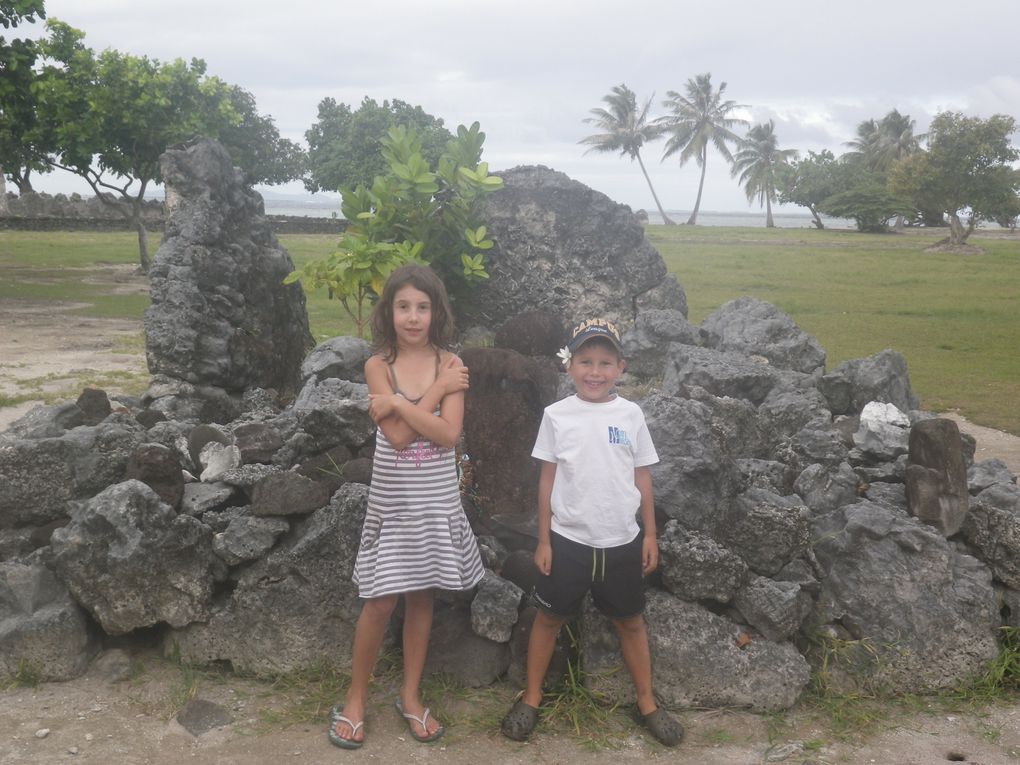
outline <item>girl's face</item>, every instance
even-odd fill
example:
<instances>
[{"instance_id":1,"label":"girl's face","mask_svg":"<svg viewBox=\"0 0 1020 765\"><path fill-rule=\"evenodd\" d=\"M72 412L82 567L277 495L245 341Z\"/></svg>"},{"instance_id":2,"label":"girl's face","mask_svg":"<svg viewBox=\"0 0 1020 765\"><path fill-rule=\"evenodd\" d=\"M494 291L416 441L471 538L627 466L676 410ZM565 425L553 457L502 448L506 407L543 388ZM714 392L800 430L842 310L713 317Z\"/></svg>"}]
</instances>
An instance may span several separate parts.
<instances>
[{"instance_id":1,"label":"girl's face","mask_svg":"<svg viewBox=\"0 0 1020 765\"><path fill-rule=\"evenodd\" d=\"M611 400L611 391L616 381L624 370L625 364L614 352L599 344L587 343L573 354L567 373L573 381L578 395L583 400L594 403L603 403Z\"/></svg>"},{"instance_id":2,"label":"girl's face","mask_svg":"<svg viewBox=\"0 0 1020 765\"><path fill-rule=\"evenodd\" d=\"M432 305L429 295L411 285L405 285L395 292L393 300L393 323L399 346L408 347L425 345L429 343L429 332L432 315Z\"/></svg>"}]
</instances>

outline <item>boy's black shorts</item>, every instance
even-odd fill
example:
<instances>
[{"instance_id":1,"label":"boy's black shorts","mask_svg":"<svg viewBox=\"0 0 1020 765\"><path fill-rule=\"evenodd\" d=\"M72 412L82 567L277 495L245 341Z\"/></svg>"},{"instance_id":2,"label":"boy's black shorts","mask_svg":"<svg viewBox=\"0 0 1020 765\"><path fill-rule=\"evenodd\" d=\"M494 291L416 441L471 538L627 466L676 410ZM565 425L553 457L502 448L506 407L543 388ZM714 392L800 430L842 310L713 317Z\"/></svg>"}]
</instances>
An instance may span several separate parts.
<instances>
[{"instance_id":1,"label":"boy's black shorts","mask_svg":"<svg viewBox=\"0 0 1020 765\"><path fill-rule=\"evenodd\" d=\"M540 576L535 593L535 599L544 610L557 617L572 617L579 612L585 593L591 591L595 606L608 617L615 619L626 619L641 614L645 605L644 585L642 574L642 535L641 531L630 543L610 548L594 548L571 540L551 532L552 564L550 576Z\"/></svg>"}]
</instances>

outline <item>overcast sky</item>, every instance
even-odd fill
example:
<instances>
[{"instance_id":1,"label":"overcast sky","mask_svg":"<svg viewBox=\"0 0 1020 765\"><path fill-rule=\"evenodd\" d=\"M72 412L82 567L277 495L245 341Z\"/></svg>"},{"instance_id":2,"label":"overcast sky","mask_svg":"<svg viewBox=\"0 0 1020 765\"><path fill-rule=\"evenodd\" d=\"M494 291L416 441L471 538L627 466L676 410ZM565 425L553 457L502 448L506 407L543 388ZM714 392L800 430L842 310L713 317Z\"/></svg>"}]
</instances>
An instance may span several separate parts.
<instances>
[{"instance_id":1,"label":"overcast sky","mask_svg":"<svg viewBox=\"0 0 1020 765\"><path fill-rule=\"evenodd\" d=\"M165 60L197 57L206 60L209 73L253 92L261 112L272 115L283 136L302 142L324 96L356 105L367 95L378 100L400 98L444 119L449 129L478 120L487 135L484 157L495 170L522 164L545 164L636 208L655 209L637 164L615 155L586 154L577 141L595 130L582 121L614 84L625 83L643 100L654 93L652 116L664 114L661 103L668 90L682 91L688 78L710 71L713 83L727 82L726 97L747 106L740 115L756 123L774 119L781 148L844 151L859 122L898 109L914 118L921 133L941 109L985 117L1004 112L1020 119L1020 56L1017 52L1017 10L1014 0L856 0L850 4L797 0L720 0L696 4L677 0L610 2L598 0L421 0L287 0L46 0L46 13L84 31L86 44L97 51L108 47ZM642 155L666 209L691 209L696 195L699 171L693 162L681 169L674 158L661 162L662 142L649 145ZM703 211L746 211L752 209L718 154L709 153ZM57 172L36 185L42 191L68 191L80 188L65 173ZM299 183L281 189L300 192Z\"/></svg>"}]
</instances>

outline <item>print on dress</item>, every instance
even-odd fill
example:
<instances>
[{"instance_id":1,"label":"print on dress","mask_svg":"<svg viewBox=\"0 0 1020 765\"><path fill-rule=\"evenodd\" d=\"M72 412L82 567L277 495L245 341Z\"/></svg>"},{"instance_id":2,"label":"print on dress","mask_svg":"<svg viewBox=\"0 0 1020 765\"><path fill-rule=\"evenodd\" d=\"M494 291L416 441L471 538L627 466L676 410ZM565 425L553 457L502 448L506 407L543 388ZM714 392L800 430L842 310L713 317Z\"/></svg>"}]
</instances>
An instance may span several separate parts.
<instances>
[{"instance_id":1,"label":"print on dress","mask_svg":"<svg viewBox=\"0 0 1020 765\"><path fill-rule=\"evenodd\" d=\"M441 449L433 442L426 439L418 438L410 446L395 451L395 461L406 460L415 462L415 467L421 467L422 463L426 461L433 461L440 453Z\"/></svg>"}]
</instances>

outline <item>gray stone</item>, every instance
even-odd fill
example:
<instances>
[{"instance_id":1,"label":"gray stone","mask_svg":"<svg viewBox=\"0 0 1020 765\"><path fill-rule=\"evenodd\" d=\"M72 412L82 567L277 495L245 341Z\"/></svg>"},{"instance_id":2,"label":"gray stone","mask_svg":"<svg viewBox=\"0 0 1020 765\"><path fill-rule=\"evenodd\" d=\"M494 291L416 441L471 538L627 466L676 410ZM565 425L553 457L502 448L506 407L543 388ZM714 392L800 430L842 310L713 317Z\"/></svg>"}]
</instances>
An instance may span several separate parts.
<instances>
[{"instance_id":1,"label":"gray stone","mask_svg":"<svg viewBox=\"0 0 1020 765\"><path fill-rule=\"evenodd\" d=\"M1020 589L1020 487L1014 484L994 484L972 499L969 511L964 520L961 530L962 536L976 551L977 556L989 566L997 579L1011 588Z\"/></svg>"},{"instance_id":2,"label":"gray stone","mask_svg":"<svg viewBox=\"0 0 1020 765\"><path fill-rule=\"evenodd\" d=\"M752 488L764 489L780 495L787 495L794 492L794 482L797 476L796 470L786 463L773 460L751 459L737 459L734 461L739 477L739 486L741 493Z\"/></svg>"},{"instance_id":3,"label":"gray stone","mask_svg":"<svg viewBox=\"0 0 1020 765\"><path fill-rule=\"evenodd\" d=\"M763 639L754 639L740 647L737 642L741 627L700 606L677 599L661 591L650 589L645 614L657 696L666 707L745 707L759 713L791 708L808 684L810 673L808 664L791 643L778 643ZM615 634L604 617L590 607L585 611L582 623L582 654L588 683L595 689L609 693L615 702L625 703L634 700L633 688L627 673L618 671L622 663Z\"/></svg>"},{"instance_id":4,"label":"gray stone","mask_svg":"<svg viewBox=\"0 0 1020 765\"><path fill-rule=\"evenodd\" d=\"M862 483L886 482L899 483L904 482L905 478L908 458L908 454L902 454L893 461L886 461L874 463L868 461L866 456L853 449L847 457Z\"/></svg>"},{"instance_id":5,"label":"gray stone","mask_svg":"<svg viewBox=\"0 0 1020 765\"><path fill-rule=\"evenodd\" d=\"M92 388L84 388L75 403L83 413L84 425L97 425L112 413L112 409L109 398L104 391Z\"/></svg>"},{"instance_id":6,"label":"gray stone","mask_svg":"<svg viewBox=\"0 0 1020 765\"><path fill-rule=\"evenodd\" d=\"M825 513L844 505L858 501L858 478L849 464L844 462L833 468L817 463L809 465L797 478L793 488L813 513Z\"/></svg>"},{"instance_id":7,"label":"gray stone","mask_svg":"<svg viewBox=\"0 0 1020 765\"><path fill-rule=\"evenodd\" d=\"M510 641L514 624L518 618L518 611L524 592L517 585L498 576L490 570L486 570L483 579L479 582L476 593L471 603L471 629L476 635L498 643L506 643Z\"/></svg>"},{"instance_id":8,"label":"gray stone","mask_svg":"<svg viewBox=\"0 0 1020 765\"><path fill-rule=\"evenodd\" d=\"M952 536L960 529L969 506L967 469L964 463L959 429L954 421L938 418L916 423L910 430L908 463L905 478L907 502L910 513L921 520L934 526L945 536Z\"/></svg>"},{"instance_id":9,"label":"gray stone","mask_svg":"<svg viewBox=\"0 0 1020 765\"><path fill-rule=\"evenodd\" d=\"M451 676L467 687L481 687L489 685L506 672L510 659L510 649L507 642L495 642L472 632L472 616L468 611L457 608L437 609L434 617L425 669L425 674L442 674Z\"/></svg>"},{"instance_id":10,"label":"gray stone","mask_svg":"<svg viewBox=\"0 0 1020 765\"><path fill-rule=\"evenodd\" d=\"M198 698L191 698L177 715L176 719L180 725L193 735L197 737L211 730L229 725L233 722L233 718L229 711L223 706L207 700Z\"/></svg>"},{"instance_id":11,"label":"gray stone","mask_svg":"<svg viewBox=\"0 0 1020 765\"><path fill-rule=\"evenodd\" d=\"M233 439L221 428L211 424L199 424L189 430L187 436L187 449L193 466L197 468L203 467L200 458L201 452L208 443L217 443L227 446L233 443Z\"/></svg>"},{"instance_id":12,"label":"gray stone","mask_svg":"<svg viewBox=\"0 0 1020 765\"><path fill-rule=\"evenodd\" d=\"M458 301L458 321L467 326L478 324L494 328L522 311L541 310L563 317L569 325L595 315L628 325L635 319L635 299L669 281L674 288L660 296L661 305L646 307L671 308L687 312L682 290L668 277L666 266L627 207L555 171L542 167L518 167L501 173L505 187L485 200L483 215L495 246L487 253L486 266L491 277L479 283L469 301Z\"/></svg>"},{"instance_id":13,"label":"gray stone","mask_svg":"<svg viewBox=\"0 0 1020 765\"><path fill-rule=\"evenodd\" d=\"M375 426L368 414L368 391L366 385L330 378L317 382L310 381L301 390L293 406L300 428L314 438L319 452L337 445L358 446L364 444L374 435Z\"/></svg>"},{"instance_id":14,"label":"gray stone","mask_svg":"<svg viewBox=\"0 0 1020 765\"><path fill-rule=\"evenodd\" d=\"M299 284L283 285L284 277L294 270L293 260L277 241L264 214L262 199L244 184L241 171L233 167L229 153L214 140L202 138L166 152L159 162L163 180L179 197L179 203L168 218L163 238L149 273L152 303L145 313L146 353L150 371L197 384L216 386L232 392L258 387L287 391L296 390L301 362L313 343L308 327L304 293Z\"/></svg>"},{"instance_id":15,"label":"gray stone","mask_svg":"<svg viewBox=\"0 0 1020 765\"><path fill-rule=\"evenodd\" d=\"M85 614L72 598L67 588L47 567L37 560L0 562L0 677L12 677L26 666L40 679L47 682L68 680L83 674L97 647L89 631Z\"/></svg>"},{"instance_id":16,"label":"gray stone","mask_svg":"<svg viewBox=\"0 0 1020 765\"><path fill-rule=\"evenodd\" d=\"M865 484L864 495L869 501L892 509L901 510L906 513L907 509L906 486L901 483L892 483L880 481Z\"/></svg>"},{"instance_id":17,"label":"gray stone","mask_svg":"<svg viewBox=\"0 0 1020 765\"><path fill-rule=\"evenodd\" d=\"M999 591L1006 615L1004 621L1004 625L1015 629L1020 628L1020 590L1005 587L1001 587Z\"/></svg>"},{"instance_id":18,"label":"gray stone","mask_svg":"<svg viewBox=\"0 0 1020 765\"><path fill-rule=\"evenodd\" d=\"M162 500L175 509L179 508L184 492L184 480L180 460L175 452L162 444L147 443L138 447L130 456L125 471L124 478L140 480L154 490Z\"/></svg>"},{"instance_id":19,"label":"gray stone","mask_svg":"<svg viewBox=\"0 0 1020 765\"><path fill-rule=\"evenodd\" d=\"M815 421L827 421L831 416L824 398L815 388L798 389L777 387L771 390L768 395L758 408L758 414L762 431L768 434L772 443L778 443L781 439L792 437L808 424Z\"/></svg>"},{"instance_id":20,"label":"gray stone","mask_svg":"<svg viewBox=\"0 0 1020 765\"><path fill-rule=\"evenodd\" d=\"M623 334L622 341L624 356L627 361L627 372L642 377L661 377L664 373L668 344L674 342L690 345L703 345L703 331L688 322L686 316L681 311L673 309L653 309L640 312L635 321L633 328Z\"/></svg>"},{"instance_id":21,"label":"gray stone","mask_svg":"<svg viewBox=\"0 0 1020 765\"><path fill-rule=\"evenodd\" d=\"M271 463L275 454L283 447L284 443L283 439L277 430L271 425L267 423L248 423L235 428L233 432L234 442L240 452L242 464L257 463Z\"/></svg>"},{"instance_id":22,"label":"gray stone","mask_svg":"<svg viewBox=\"0 0 1020 765\"><path fill-rule=\"evenodd\" d=\"M134 669L133 662L130 655L121 648L113 648L101 652L91 663L88 668L88 676L100 678L108 683L119 683L131 679Z\"/></svg>"},{"instance_id":23,"label":"gray stone","mask_svg":"<svg viewBox=\"0 0 1020 765\"><path fill-rule=\"evenodd\" d=\"M267 465L256 463L239 466L226 471L219 478L220 482L242 489L250 496L255 485L268 476L282 472L280 468L274 465Z\"/></svg>"},{"instance_id":24,"label":"gray stone","mask_svg":"<svg viewBox=\"0 0 1020 765\"><path fill-rule=\"evenodd\" d=\"M823 376L819 382L819 388L828 401L830 410L835 414L857 414L870 402L875 401L893 404L902 411L918 409L919 403L911 388L905 358L896 351L886 349L870 357L844 362L831 373Z\"/></svg>"},{"instance_id":25,"label":"gray stone","mask_svg":"<svg viewBox=\"0 0 1020 765\"><path fill-rule=\"evenodd\" d=\"M367 503L367 487L345 483L327 505L296 526L270 554L245 568L228 600L214 608L207 620L168 633L164 646L167 652L176 651L182 661L198 663L230 661L235 670L265 675L287 672L331 662L349 663L355 625L360 609L357 589L351 580Z\"/></svg>"},{"instance_id":26,"label":"gray stone","mask_svg":"<svg viewBox=\"0 0 1020 765\"><path fill-rule=\"evenodd\" d=\"M777 581L763 577L752 577L736 594L733 603L747 622L761 633L767 639L778 642L788 639L795 635L810 612L813 604L809 595L801 590L798 583L787 581Z\"/></svg>"},{"instance_id":27,"label":"gray stone","mask_svg":"<svg viewBox=\"0 0 1020 765\"><path fill-rule=\"evenodd\" d=\"M838 625L857 652L846 679L852 686L883 689L895 693L915 693L953 687L978 673L998 652L996 633L999 620L989 569L972 557L961 553L932 527L888 508L864 501L814 519L814 550L824 575L815 618L819 625ZM828 671L843 674L833 661Z\"/></svg>"},{"instance_id":28,"label":"gray stone","mask_svg":"<svg viewBox=\"0 0 1020 765\"><path fill-rule=\"evenodd\" d=\"M797 497L783 497L761 489L751 489L736 499L733 503L721 531L720 539L731 550L739 555L754 572L768 576L775 574L794 558L802 554L810 546L810 512Z\"/></svg>"},{"instance_id":29,"label":"gray stone","mask_svg":"<svg viewBox=\"0 0 1020 765\"><path fill-rule=\"evenodd\" d=\"M317 382L327 378L336 378L364 384L364 364L372 353L371 345L361 338L341 336L328 339L320 343L310 352L301 365L300 372L302 388L310 381Z\"/></svg>"},{"instance_id":30,"label":"gray stone","mask_svg":"<svg viewBox=\"0 0 1020 765\"><path fill-rule=\"evenodd\" d=\"M711 429L718 446L722 453L733 459L747 459L768 458L772 435L763 430L763 419L759 417L756 408L749 402L738 398L714 396L700 387L693 386L687 389L690 398L706 405L711 411Z\"/></svg>"},{"instance_id":31,"label":"gray stone","mask_svg":"<svg viewBox=\"0 0 1020 765\"><path fill-rule=\"evenodd\" d=\"M1001 459L995 458L972 464L967 473L969 493L976 495L993 485L998 483L1007 484L1016 484L1016 477L1005 463Z\"/></svg>"},{"instance_id":32,"label":"gray stone","mask_svg":"<svg viewBox=\"0 0 1020 765\"><path fill-rule=\"evenodd\" d=\"M275 473L267 476L254 485L252 492L252 511L255 516L279 516L308 514L328 503L331 493L327 484L310 479L293 471Z\"/></svg>"},{"instance_id":33,"label":"gray stone","mask_svg":"<svg viewBox=\"0 0 1020 765\"><path fill-rule=\"evenodd\" d=\"M908 452L910 423L905 414L894 405L872 401L868 403L861 412L859 428L853 437L855 446L871 459L882 461L891 461Z\"/></svg>"},{"instance_id":34,"label":"gray stone","mask_svg":"<svg viewBox=\"0 0 1020 765\"><path fill-rule=\"evenodd\" d=\"M197 519L187 515L178 515L145 484L133 480L111 486L93 498L78 505L69 524L53 533L51 540L56 570L76 599L96 618L107 633L115 635L163 622L179 627L207 616L214 572L211 531Z\"/></svg>"},{"instance_id":35,"label":"gray stone","mask_svg":"<svg viewBox=\"0 0 1020 765\"><path fill-rule=\"evenodd\" d=\"M704 319L701 326L705 334L705 345L719 350L736 352L748 355L756 354L766 357L772 365L809 374L824 367L826 355L816 339L801 330L788 315L769 303L748 296L744 296L728 302Z\"/></svg>"},{"instance_id":36,"label":"gray stone","mask_svg":"<svg viewBox=\"0 0 1020 765\"><path fill-rule=\"evenodd\" d=\"M693 386L701 387L716 396L743 399L757 405L764 401L772 389L781 379L776 370L771 367L766 360L756 361L740 354L674 343L669 343L662 387L665 393L673 395L683 395L685 390Z\"/></svg>"},{"instance_id":37,"label":"gray stone","mask_svg":"<svg viewBox=\"0 0 1020 765\"><path fill-rule=\"evenodd\" d=\"M213 482L221 480L227 472L236 468L242 464L240 451L236 445L225 445L215 442L210 442L203 447L199 457L199 461L203 468L200 478L203 482Z\"/></svg>"},{"instance_id":38,"label":"gray stone","mask_svg":"<svg viewBox=\"0 0 1020 765\"><path fill-rule=\"evenodd\" d=\"M0 437L11 439L36 439L60 437L65 431L85 424L85 415L74 401L60 404L35 406L24 415L10 424Z\"/></svg>"},{"instance_id":39,"label":"gray stone","mask_svg":"<svg viewBox=\"0 0 1020 765\"><path fill-rule=\"evenodd\" d=\"M179 512L198 517L209 511L221 509L230 503L235 494L235 488L227 484L217 482L209 483L195 482L184 485L182 498Z\"/></svg>"},{"instance_id":40,"label":"gray stone","mask_svg":"<svg viewBox=\"0 0 1020 765\"><path fill-rule=\"evenodd\" d=\"M243 410L242 402L239 396L231 394L225 388L209 385L199 385L160 374L154 374L149 387L142 397L142 404L152 410L161 413L168 419L179 422L198 423L227 423L239 416Z\"/></svg>"},{"instance_id":41,"label":"gray stone","mask_svg":"<svg viewBox=\"0 0 1020 765\"><path fill-rule=\"evenodd\" d=\"M220 509L205 511L199 516L202 522L210 528L215 533L224 532L235 519L252 516L250 506L246 505L239 505L237 506L231 506Z\"/></svg>"},{"instance_id":42,"label":"gray stone","mask_svg":"<svg viewBox=\"0 0 1020 765\"><path fill-rule=\"evenodd\" d=\"M723 603L728 603L748 575L748 568L741 558L707 535L684 528L678 521L669 521L659 536L660 566L663 586L678 597L688 601L713 600Z\"/></svg>"},{"instance_id":43,"label":"gray stone","mask_svg":"<svg viewBox=\"0 0 1020 765\"><path fill-rule=\"evenodd\" d=\"M809 463L819 463L829 466L834 467L848 460L848 450L844 442L840 430L832 424L826 424L816 421L812 421L806 425L791 439L789 447L796 459L805 466Z\"/></svg>"},{"instance_id":44,"label":"gray stone","mask_svg":"<svg viewBox=\"0 0 1020 765\"><path fill-rule=\"evenodd\" d=\"M224 531L217 533L213 539L213 550L228 566L233 566L263 557L273 546L281 535L290 529L290 525L286 519L278 518L261 518L249 516L240 516L231 520Z\"/></svg>"}]
</instances>

